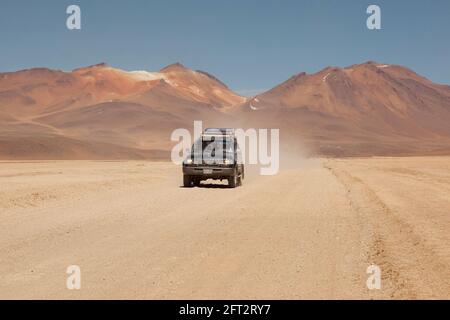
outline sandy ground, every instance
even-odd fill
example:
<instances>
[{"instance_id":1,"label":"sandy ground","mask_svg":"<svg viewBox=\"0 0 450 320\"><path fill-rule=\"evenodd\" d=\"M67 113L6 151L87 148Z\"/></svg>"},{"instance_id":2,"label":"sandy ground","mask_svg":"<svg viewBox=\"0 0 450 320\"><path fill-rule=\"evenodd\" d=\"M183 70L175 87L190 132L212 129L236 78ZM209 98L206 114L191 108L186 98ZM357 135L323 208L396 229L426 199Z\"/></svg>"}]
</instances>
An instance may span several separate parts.
<instances>
[{"instance_id":1,"label":"sandy ground","mask_svg":"<svg viewBox=\"0 0 450 320\"><path fill-rule=\"evenodd\" d=\"M382 158L339 160L316 159L306 161L273 177L249 176L241 188L206 187L187 189L180 187L181 179L180 168L168 163L71 161L57 162L0 162L0 298L66 298L70 299L89 298L253 299L353 298L357 299L422 298L450 298L450 157L429 157L425 158ZM368 290L366 268L374 263L382 269L382 290ZM68 265L78 265L81 269L81 290L68 290L66 286Z\"/></svg>"}]
</instances>

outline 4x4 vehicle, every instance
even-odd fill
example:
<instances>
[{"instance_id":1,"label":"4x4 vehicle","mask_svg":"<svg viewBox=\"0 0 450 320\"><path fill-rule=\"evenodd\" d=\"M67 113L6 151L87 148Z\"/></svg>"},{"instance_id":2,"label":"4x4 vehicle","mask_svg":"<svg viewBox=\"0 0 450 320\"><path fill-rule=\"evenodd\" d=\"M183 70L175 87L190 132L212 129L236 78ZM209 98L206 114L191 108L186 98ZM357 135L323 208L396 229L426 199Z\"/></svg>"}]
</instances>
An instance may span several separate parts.
<instances>
[{"instance_id":1,"label":"4x4 vehicle","mask_svg":"<svg viewBox=\"0 0 450 320\"><path fill-rule=\"evenodd\" d=\"M211 128L205 130L197 141L194 142L190 153L183 163L183 183L184 187L198 186L202 180L212 179L217 180L228 179L228 186L234 188L241 185L244 178L244 167L241 152L239 148L235 134L234 129L222 128Z\"/></svg>"}]
</instances>

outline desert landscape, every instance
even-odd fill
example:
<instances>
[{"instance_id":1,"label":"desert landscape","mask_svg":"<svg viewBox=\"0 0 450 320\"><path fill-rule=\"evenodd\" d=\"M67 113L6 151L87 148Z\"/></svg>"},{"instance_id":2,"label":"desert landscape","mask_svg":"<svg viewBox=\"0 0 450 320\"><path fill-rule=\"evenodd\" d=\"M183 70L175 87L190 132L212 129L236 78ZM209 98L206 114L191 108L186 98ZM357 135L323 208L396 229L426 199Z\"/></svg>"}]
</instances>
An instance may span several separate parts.
<instances>
[{"instance_id":1,"label":"desert landscape","mask_svg":"<svg viewBox=\"0 0 450 320\"><path fill-rule=\"evenodd\" d=\"M239 96L213 75L175 63L156 72L120 70L103 63L68 71L38 68L0 74L0 298L80 299L84 298L135 299L419 299L450 298L450 86L436 84L405 67L369 61L343 68L328 67L314 74L299 73L272 89L252 97ZM170 162L171 132L178 127L192 130L194 120L202 120L205 127L280 128L281 170L277 175L265 177L250 168L242 188L233 189L207 183L197 188L181 188L181 168ZM82 290L68 290L66 286L68 265L79 265L82 273ZM367 267L375 264L382 269L382 290L367 290Z\"/></svg>"},{"instance_id":2,"label":"desert landscape","mask_svg":"<svg viewBox=\"0 0 450 320\"><path fill-rule=\"evenodd\" d=\"M208 72L191 70L178 62L156 72L142 71L126 71L112 67L104 63L67 72L42 68L38 68L0 74L0 160L82 160L140 159L167 160L173 143L169 140L171 132L178 128L193 129L193 120L202 120L207 127L264 128L279 128L282 141L293 151L312 156L330 156L334 157L365 156L450 155L450 86L436 84L405 67L369 62L342 68L328 67L314 74L299 73L272 89L253 97L241 97Z\"/></svg>"},{"instance_id":3,"label":"desert landscape","mask_svg":"<svg viewBox=\"0 0 450 320\"><path fill-rule=\"evenodd\" d=\"M180 168L170 163L141 161L80 161L4 162L0 163L0 209L2 222L0 226L0 299L26 298L63 299L99 298L104 299L299 299L311 298L324 299L414 299L449 298L450 286L450 196L450 157L375 157L371 158L337 159L316 158L297 161L297 167L284 168L278 175L266 177L249 174L243 188L231 189L206 184L199 188L181 188ZM70 265L80 265L82 277L82 290L66 290L66 268ZM382 290L368 290L366 268L375 263L382 269Z\"/></svg>"}]
</instances>

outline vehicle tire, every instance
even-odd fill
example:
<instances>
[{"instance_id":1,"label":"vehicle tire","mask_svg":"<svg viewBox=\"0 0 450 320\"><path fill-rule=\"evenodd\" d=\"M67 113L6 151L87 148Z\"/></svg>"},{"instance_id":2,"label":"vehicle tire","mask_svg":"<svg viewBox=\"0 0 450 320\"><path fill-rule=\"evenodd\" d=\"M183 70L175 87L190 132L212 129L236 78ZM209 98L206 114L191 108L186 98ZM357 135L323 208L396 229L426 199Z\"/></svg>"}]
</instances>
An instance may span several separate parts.
<instances>
[{"instance_id":1,"label":"vehicle tire","mask_svg":"<svg viewBox=\"0 0 450 320\"><path fill-rule=\"evenodd\" d=\"M184 175L183 178L183 186L187 188L192 187L192 180L190 176L186 175Z\"/></svg>"},{"instance_id":2,"label":"vehicle tire","mask_svg":"<svg viewBox=\"0 0 450 320\"><path fill-rule=\"evenodd\" d=\"M193 180L193 183L195 187L199 187L200 185L201 180L197 178Z\"/></svg>"},{"instance_id":3,"label":"vehicle tire","mask_svg":"<svg viewBox=\"0 0 450 320\"><path fill-rule=\"evenodd\" d=\"M235 173L234 175L228 178L228 186L231 188L235 188L237 186L238 178L237 180L237 176Z\"/></svg>"},{"instance_id":4,"label":"vehicle tire","mask_svg":"<svg viewBox=\"0 0 450 320\"><path fill-rule=\"evenodd\" d=\"M238 186L242 186L243 182L242 181L243 177L241 176L239 176L237 180L237 184Z\"/></svg>"}]
</instances>

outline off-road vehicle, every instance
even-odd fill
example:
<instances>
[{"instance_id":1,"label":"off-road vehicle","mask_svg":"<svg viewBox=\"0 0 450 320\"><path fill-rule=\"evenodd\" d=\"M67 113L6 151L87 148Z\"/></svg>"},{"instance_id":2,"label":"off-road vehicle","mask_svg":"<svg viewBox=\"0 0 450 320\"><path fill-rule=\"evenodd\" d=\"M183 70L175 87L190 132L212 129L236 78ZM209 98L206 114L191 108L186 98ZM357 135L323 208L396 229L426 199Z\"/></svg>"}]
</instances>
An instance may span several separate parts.
<instances>
[{"instance_id":1,"label":"off-road vehicle","mask_svg":"<svg viewBox=\"0 0 450 320\"><path fill-rule=\"evenodd\" d=\"M197 141L194 142L190 153L183 163L183 183L184 187L188 187L199 186L201 181L209 179L220 180L227 179L229 187L234 188L241 185L244 178L244 167L241 152L238 145L234 129L222 128L211 128L205 130Z\"/></svg>"}]
</instances>

